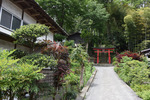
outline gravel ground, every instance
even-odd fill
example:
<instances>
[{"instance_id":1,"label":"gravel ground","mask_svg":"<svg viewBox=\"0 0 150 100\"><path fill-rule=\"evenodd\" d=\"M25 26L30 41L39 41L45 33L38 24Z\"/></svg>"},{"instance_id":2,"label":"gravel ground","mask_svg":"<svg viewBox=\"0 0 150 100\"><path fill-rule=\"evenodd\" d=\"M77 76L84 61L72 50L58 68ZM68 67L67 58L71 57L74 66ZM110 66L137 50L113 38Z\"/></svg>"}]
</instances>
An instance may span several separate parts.
<instances>
[{"instance_id":1,"label":"gravel ground","mask_svg":"<svg viewBox=\"0 0 150 100\"><path fill-rule=\"evenodd\" d=\"M115 67L106 67L98 66L97 68L96 66L97 72L97 73L92 84L91 85L91 86L89 90L86 94L85 100L143 100L139 98L131 88L122 81L114 71L113 68Z\"/></svg>"}]
</instances>

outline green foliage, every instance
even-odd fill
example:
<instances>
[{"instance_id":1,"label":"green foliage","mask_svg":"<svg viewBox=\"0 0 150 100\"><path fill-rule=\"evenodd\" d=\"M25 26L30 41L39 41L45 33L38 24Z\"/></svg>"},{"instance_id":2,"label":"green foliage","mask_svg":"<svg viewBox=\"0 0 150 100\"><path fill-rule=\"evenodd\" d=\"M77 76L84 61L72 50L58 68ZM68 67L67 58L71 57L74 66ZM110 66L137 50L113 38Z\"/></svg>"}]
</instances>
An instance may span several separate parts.
<instances>
[{"instance_id":1,"label":"green foliage","mask_svg":"<svg viewBox=\"0 0 150 100\"><path fill-rule=\"evenodd\" d=\"M86 85L92 74L95 70L95 67L93 67L93 63L89 62L85 62L85 67L84 80L84 87Z\"/></svg>"},{"instance_id":2,"label":"green foliage","mask_svg":"<svg viewBox=\"0 0 150 100\"><path fill-rule=\"evenodd\" d=\"M28 53L24 51L18 49L16 50L15 51L13 50L11 51L14 51L11 55L8 56L11 56L15 59L19 59L27 55Z\"/></svg>"},{"instance_id":3,"label":"green foliage","mask_svg":"<svg viewBox=\"0 0 150 100\"><path fill-rule=\"evenodd\" d=\"M150 0L124 0L121 2L129 5L133 7L134 8L140 8L149 6L150 3L149 2Z\"/></svg>"},{"instance_id":4,"label":"green foliage","mask_svg":"<svg viewBox=\"0 0 150 100\"><path fill-rule=\"evenodd\" d=\"M65 78L66 82L65 84L76 85L78 85L80 80L80 78L78 74L71 72L73 73L68 74Z\"/></svg>"},{"instance_id":5,"label":"green foliage","mask_svg":"<svg viewBox=\"0 0 150 100\"><path fill-rule=\"evenodd\" d=\"M132 61L132 57L130 57L124 56L123 58L122 56L121 63L125 63L129 61Z\"/></svg>"},{"instance_id":6,"label":"green foliage","mask_svg":"<svg viewBox=\"0 0 150 100\"><path fill-rule=\"evenodd\" d=\"M113 66L117 65L118 62L116 57L113 57L112 63L113 62L112 64L115 65Z\"/></svg>"},{"instance_id":7,"label":"green foliage","mask_svg":"<svg viewBox=\"0 0 150 100\"><path fill-rule=\"evenodd\" d=\"M121 66L121 67L117 69L115 69L115 70L120 73L118 73L121 79L122 79L127 83L132 86L134 86L134 84L143 84L144 82L148 82L149 80L148 75L149 77L150 71L146 68L148 68L148 66L145 62L141 62L136 60L131 60L133 61L127 61L123 63L120 63L119 66ZM119 71L117 70L119 69Z\"/></svg>"},{"instance_id":8,"label":"green foliage","mask_svg":"<svg viewBox=\"0 0 150 100\"><path fill-rule=\"evenodd\" d=\"M73 62L78 62L81 63L79 64L84 63L84 61L87 61L88 55L85 51L84 48L83 50L81 46L75 48L74 49L71 53L70 57Z\"/></svg>"},{"instance_id":9,"label":"green foliage","mask_svg":"<svg viewBox=\"0 0 150 100\"><path fill-rule=\"evenodd\" d=\"M36 0L43 9L58 22L60 26L64 28L66 30L68 31L66 32L72 32L74 30L75 26L75 25L77 22L75 19L79 16L83 14L84 4L86 0L80 1L82 0Z\"/></svg>"},{"instance_id":10,"label":"green foliage","mask_svg":"<svg viewBox=\"0 0 150 100\"><path fill-rule=\"evenodd\" d=\"M77 96L76 92L74 91L67 91L69 92L65 93L64 98L64 100L75 100Z\"/></svg>"},{"instance_id":11,"label":"green foliage","mask_svg":"<svg viewBox=\"0 0 150 100\"><path fill-rule=\"evenodd\" d=\"M75 48L74 49L71 53L70 58L71 58L71 62L78 63L80 64L79 68L80 66L79 70L80 68L80 89L85 83L86 82L88 81L85 79L88 79L90 75L89 74L89 70L87 69L93 67L91 66L93 65L89 64L88 59L89 58L87 53L86 53L84 49L83 50L81 46L79 46ZM86 78L86 73L88 75ZM87 73L85 71L86 69ZM86 67L88 68L85 68Z\"/></svg>"},{"instance_id":12,"label":"green foliage","mask_svg":"<svg viewBox=\"0 0 150 100\"><path fill-rule=\"evenodd\" d=\"M150 84L144 84L140 85L136 84L135 85L132 89L136 92L140 92L150 90Z\"/></svg>"},{"instance_id":13,"label":"green foliage","mask_svg":"<svg viewBox=\"0 0 150 100\"><path fill-rule=\"evenodd\" d=\"M135 10L133 10L129 11L127 15L124 19L125 25L124 24L125 28L126 38L127 36L126 40L128 43L128 48L133 51L139 51L147 45L146 43L147 41L145 40L149 40L149 34L148 34L150 30L148 29L150 29L149 24L150 26L150 15L149 11L150 13L150 8L145 7L147 8L142 8ZM143 43L141 42L144 41ZM145 41L145 45L144 43Z\"/></svg>"},{"instance_id":14,"label":"green foliage","mask_svg":"<svg viewBox=\"0 0 150 100\"><path fill-rule=\"evenodd\" d=\"M125 82L136 92L138 96L142 98L144 100L149 100L150 98L149 93L150 95L150 83L149 85L150 80L149 75L150 75L150 71L148 67L148 64L146 60L139 61L137 60L133 60L132 58L125 56L124 56L121 61L121 62L116 65L119 65L114 68L114 69L117 74L118 72L119 77Z\"/></svg>"},{"instance_id":15,"label":"green foliage","mask_svg":"<svg viewBox=\"0 0 150 100\"><path fill-rule=\"evenodd\" d=\"M41 68L38 68L38 67L31 64L25 63L18 63L19 59L13 60L15 59L11 59L13 58L8 56L13 53L13 51L9 52L5 50L2 51L0 51L0 88L3 92L7 92L8 94L3 96L8 96L13 100L15 95L16 95L20 96L21 94L22 93L31 91L36 93L38 92L38 88L36 84L36 80L38 80L44 78L44 75L42 73L38 73L41 71Z\"/></svg>"},{"instance_id":16,"label":"green foliage","mask_svg":"<svg viewBox=\"0 0 150 100\"><path fill-rule=\"evenodd\" d=\"M44 35L47 35L49 32L49 27L45 26L46 25L36 24L28 24L30 25L25 25L20 27L20 28L15 30L12 34L12 37L16 39L15 43L19 44L23 44L28 45L33 48L34 47L34 43L36 42L38 37L40 37Z\"/></svg>"},{"instance_id":17,"label":"green foliage","mask_svg":"<svg viewBox=\"0 0 150 100\"><path fill-rule=\"evenodd\" d=\"M150 47L150 40L145 40L140 43L136 45L138 46L135 48L138 52L139 51L146 49Z\"/></svg>"},{"instance_id":18,"label":"green foliage","mask_svg":"<svg viewBox=\"0 0 150 100\"><path fill-rule=\"evenodd\" d=\"M67 41L67 39L64 44L64 46L71 47L75 47L75 45L74 40Z\"/></svg>"},{"instance_id":19,"label":"green foliage","mask_svg":"<svg viewBox=\"0 0 150 100\"><path fill-rule=\"evenodd\" d=\"M144 100L150 100L150 90L146 90L148 91L137 92L137 95L143 99Z\"/></svg>"},{"instance_id":20,"label":"green foliage","mask_svg":"<svg viewBox=\"0 0 150 100\"><path fill-rule=\"evenodd\" d=\"M92 25L90 26L93 27L97 29L98 30L100 31L98 32L104 32L102 31L104 27L105 26L103 26L106 22L109 16L110 15L106 12L106 8L103 7L103 4L101 4L95 1L91 2L93 1L89 1L87 6L86 10L88 10L88 12L85 16L86 18L91 20L91 23L88 25ZM99 23L100 22L102 23Z\"/></svg>"},{"instance_id":21,"label":"green foliage","mask_svg":"<svg viewBox=\"0 0 150 100\"><path fill-rule=\"evenodd\" d=\"M72 51L75 46L74 40L67 41L67 39L64 44L64 46L65 46L68 48L70 55Z\"/></svg>"},{"instance_id":22,"label":"green foliage","mask_svg":"<svg viewBox=\"0 0 150 100\"><path fill-rule=\"evenodd\" d=\"M24 62L35 65L42 68L45 68L49 67L54 70L57 64L57 60L55 60L53 56L50 56L38 53L39 54L32 54L25 56L22 58L21 57L21 62L26 63Z\"/></svg>"},{"instance_id":23,"label":"green foliage","mask_svg":"<svg viewBox=\"0 0 150 100\"><path fill-rule=\"evenodd\" d=\"M54 34L54 40L57 41L62 41L66 39L66 36L59 34Z\"/></svg>"}]
</instances>

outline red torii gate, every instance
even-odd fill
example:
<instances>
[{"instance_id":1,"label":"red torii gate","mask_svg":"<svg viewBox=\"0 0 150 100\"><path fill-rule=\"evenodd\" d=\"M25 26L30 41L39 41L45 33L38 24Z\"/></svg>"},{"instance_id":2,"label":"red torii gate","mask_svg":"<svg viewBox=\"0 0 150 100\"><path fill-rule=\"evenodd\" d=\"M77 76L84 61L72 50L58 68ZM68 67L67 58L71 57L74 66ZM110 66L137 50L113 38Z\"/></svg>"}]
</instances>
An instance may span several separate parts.
<instances>
[{"instance_id":1,"label":"red torii gate","mask_svg":"<svg viewBox=\"0 0 150 100\"><path fill-rule=\"evenodd\" d=\"M94 52L97 53L97 65L99 62L99 53L108 53L108 55L109 65L111 62L111 58L110 53L113 53L112 49L113 50L116 48L93 48Z\"/></svg>"}]
</instances>

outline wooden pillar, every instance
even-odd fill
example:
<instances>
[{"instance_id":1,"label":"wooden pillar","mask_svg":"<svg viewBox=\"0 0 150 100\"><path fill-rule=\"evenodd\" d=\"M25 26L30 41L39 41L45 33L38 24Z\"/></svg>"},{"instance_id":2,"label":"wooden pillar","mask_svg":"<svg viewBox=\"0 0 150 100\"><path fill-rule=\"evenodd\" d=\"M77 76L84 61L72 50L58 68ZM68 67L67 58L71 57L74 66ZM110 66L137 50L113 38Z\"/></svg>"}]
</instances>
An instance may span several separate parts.
<instances>
[{"instance_id":1,"label":"wooden pillar","mask_svg":"<svg viewBox=\"0 0 150 100\"><path fill-rule=\"evenodd\" d=\"M2 6L2 0L0 0L0 6Z\"/></svg>"},{"instance_id":2,"label":"wooden pillar","mask_svg":"<svg viewBox=\"0 0 150 100\"><path fill-rule=\"evenodd\" d=\"M97 65L99 62L99 50L97 50Z\"/></svg>"},{"instance_id":3,"label":"wooden pillar","mask_svg":"<svg viewBox=\"0 0 150 100\"><path fill-rule=\"evenodd\" d=\"M110 50L108 50L108 55L109 59L108 57L109 61L109 64L111 64L111 61Z\"/></svg>"}]
</instances>

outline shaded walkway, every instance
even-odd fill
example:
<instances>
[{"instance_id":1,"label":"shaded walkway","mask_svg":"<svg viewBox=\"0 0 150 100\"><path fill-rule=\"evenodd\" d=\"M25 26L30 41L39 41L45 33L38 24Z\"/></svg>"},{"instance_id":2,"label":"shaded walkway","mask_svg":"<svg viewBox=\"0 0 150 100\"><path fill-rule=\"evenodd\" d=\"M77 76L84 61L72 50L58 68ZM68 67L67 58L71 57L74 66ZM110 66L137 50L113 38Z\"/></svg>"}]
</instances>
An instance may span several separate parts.
<instances>
[{"instance_id":1,"label":"shaded walkway","mask_svg":"<svg viewBox=\"0 0 150 100\"><path fill-rule=\"evenodd\" d=\"M85 100L141 100L141 99L137 97L137 96L130 87L129 87L120 79L119 78L117 74L115 73L113 69L115 67L96 67L97 71L98 70L94 80L89 90L86 94Z\"/></svg>"}]
</instances>

